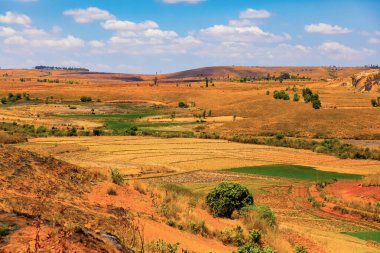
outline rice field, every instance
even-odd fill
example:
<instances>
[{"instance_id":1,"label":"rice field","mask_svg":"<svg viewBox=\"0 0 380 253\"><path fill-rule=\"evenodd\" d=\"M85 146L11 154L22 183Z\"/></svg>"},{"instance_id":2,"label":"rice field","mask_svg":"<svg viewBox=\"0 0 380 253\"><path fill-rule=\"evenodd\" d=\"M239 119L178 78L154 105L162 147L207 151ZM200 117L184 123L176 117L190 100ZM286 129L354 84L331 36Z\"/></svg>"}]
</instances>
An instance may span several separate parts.
<instances>
[{"instance_id":1,"label":"rice field","mask_svg":"<svg viewBox=\"0 0 380 253\"><path fill-rule=\"evenodd\" d=\"M288 164L310 166L322 171L328 171L363 175L380 172L380 161L341 159L327 155L305 150L299 150L287 148L229 142L224 140L214 140L198 139L176 138L170 139L150 137L128 136L102 137L54 137L30 139L28 143L17 145L21 148L52 156L77 165L106 172L110 169L115 168L119 169L126 174L150 174L156 171L169 172L183 172L201 170L218 170L243 167L279 164ZM63 144L68 150L64 153L64 148L60 148L60 153L55 152Z\"/></svg>"}]
</instances>

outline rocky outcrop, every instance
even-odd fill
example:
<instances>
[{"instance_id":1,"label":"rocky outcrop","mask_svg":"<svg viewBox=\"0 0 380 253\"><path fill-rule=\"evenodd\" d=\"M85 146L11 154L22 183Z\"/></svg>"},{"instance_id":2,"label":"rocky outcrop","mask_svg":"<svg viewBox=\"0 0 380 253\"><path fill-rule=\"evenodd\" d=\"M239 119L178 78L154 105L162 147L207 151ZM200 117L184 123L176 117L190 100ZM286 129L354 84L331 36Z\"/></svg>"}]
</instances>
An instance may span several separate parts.
<instances>
[{"instance_id":1,"label":"rocky outcrop","mask_svg":"<svg viewBox=\"0 0 380 253\"><path fill-rule=\"evenodd\" d=\"M352 85L362 92L367 91L372 91L379 92L380 90L380 70L368 70L370 71L359 72L361 73L355 74L352 78Z\"/></svg>"}]
</instances>

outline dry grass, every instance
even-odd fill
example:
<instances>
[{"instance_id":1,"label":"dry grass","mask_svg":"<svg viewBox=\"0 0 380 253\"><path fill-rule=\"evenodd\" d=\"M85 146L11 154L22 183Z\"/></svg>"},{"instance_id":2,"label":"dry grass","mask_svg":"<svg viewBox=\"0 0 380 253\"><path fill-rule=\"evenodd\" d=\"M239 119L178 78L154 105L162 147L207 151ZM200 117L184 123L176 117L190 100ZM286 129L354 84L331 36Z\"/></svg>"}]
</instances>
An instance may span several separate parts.
<instances>
[{"instance_id":1,"label":"dry grass","mask_svg":"<svg viewBox=\"0 0 380 253\"><path fill-rule=\"evenodd\" d=\"M341 159L304 150L296 150L287 148L235 143L222 140L184 139L165 139L149 137L99 137L95 138L89 137L65 137L61 138L44 138L32 139L26 144L19 145L22 149L32 150L45 155L52 155L60 159L88 168L100 169L107 173L109 168L118 168L122 174L131 175L141 175L148 168L156 168L149 175L165 174L171 171L184 172L198 170L213 170L247 166L274 164L299 164L313 166L321 170L333 171L345 173L368 174L380 171L380 161ZM88 150L83 150L57 154L49 151L57 145L77 145Z\"/></svg>"},{"instance_id":2,"label":"dry grass","mask_svg":"<svg viewBox=\"0 0 380 253\"><path fill-rule=\"evenodd\" d=\"M217 81L216 86L208 89L201 88L203 83L194 83L191 88L181 84L177 88L175 83L162 83L157 87L151 87L147 81L137 82L126 82L112 78L119 75L80 75L73 73L68 74L61 71L54 71L51 78L74 79L81 80L78 85L36 83L34 78L32 82L20 83L18 77L27 76L36 78L43 73L39 71L1 70L0 75L9 71L10 77L4 78L4 84L0 95L5 95L9 92L28 92L33 97L45 98L51 96L64 100L77 101L84 95L104 101L126 100L141 101L156 101L153 103L162 103L173 109L177 106L179 101L194 102L197 110L179 110L181 118L192 117L193 113L202 110L212 110L214 116L236 115L245 119L229 122L216 122L207 124L206 130L211 131L257 134L264 134L281 133L297 136L326 138L324 137L367 138L378 138L380 133L378 127L380 120L378 116L378 108L371 108L370 101L374 96L370 93L361 93L344 83L350 82L350 76L361 69L348 68L341 71L342 78L331 82L301 82L287 81L282 84L275 82L235 83ZM77 126L96 127L100 123L82 120L66 119L64 123L55 118L49 117L48 112L57 113L70 110L61 105L57 104L50 106L37 106L30 109L26 106L0 110L0 115L9 121L18 120L29 123L33 120L46 125L72 124ZM276 101L270 96L265 95L267 90L283 89L295 85L300 89L306 86L311 88L320 95L323 106L321 110L315 110L301 101L297 103L290 101ZM326 78L327 68L309 68L312 69L301 74L317 77ZM86 112L92 109L85 106L79 106L77 110ZM281 71L280 69L272 69L273 73ZM35 117L38 111L40 118ZM366 131L357 131L364 128Z\"/></svg>"},{"instance_id":3,"label":"dry grass","mask_svg":"<svg viewBox=\"0 0 380 253\"><path fill-rule=\"evenodd\" d=\"M370 174L363 178L363 180L362 185L365 186L380 186L380 174Z\"/></svg>"}]
</instances>

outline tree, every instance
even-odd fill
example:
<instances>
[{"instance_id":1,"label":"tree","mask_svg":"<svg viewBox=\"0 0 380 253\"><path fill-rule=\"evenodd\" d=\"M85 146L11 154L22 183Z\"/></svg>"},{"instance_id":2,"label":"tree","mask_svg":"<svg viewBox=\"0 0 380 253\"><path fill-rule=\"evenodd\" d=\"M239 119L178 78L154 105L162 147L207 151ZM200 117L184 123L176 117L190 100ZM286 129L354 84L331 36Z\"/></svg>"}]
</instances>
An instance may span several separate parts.
<instances>
[{"instance_id":1,"label":"tree","mask_svg":"<svg viewBox=\"0 0 380 253\"><path fill-rule=\"evenodd\" d=\"M237 183L227 182L223 182L214 188L206 197L206 203L209 208L214 215L218 217L230 217L234 210L239 210L242 208L253 204L253 198L251 194L247 188Z\"/></svg>"},{"instance_id":2,"label":"tree","mask_svg":"<svg viewBox=\"0 0 380 253\"><path fill-rule=\"evenodd\" d=\"M205 79L205 87L208 88L209 86L209 80L207 76Z\"/></svg>"},{"instance_id":3,"label":"tree","mask_svg":"<svg viewBox=\"0 0 380 253\"><path fill-rule=\"evenodd\" d=\"M321 107L321 102L318 98L317 100L313 100L312 103L313 108L316 109L320 109Z\"/></svg>"}]
</instances>

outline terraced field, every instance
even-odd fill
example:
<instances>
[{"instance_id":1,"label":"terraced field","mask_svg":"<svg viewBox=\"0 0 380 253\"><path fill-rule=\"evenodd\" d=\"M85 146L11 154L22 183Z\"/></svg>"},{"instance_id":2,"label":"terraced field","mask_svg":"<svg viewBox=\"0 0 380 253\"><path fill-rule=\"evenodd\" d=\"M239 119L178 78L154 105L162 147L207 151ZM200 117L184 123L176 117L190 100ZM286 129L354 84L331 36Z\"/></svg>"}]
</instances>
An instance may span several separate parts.
<instances>
[{"instance_id":1,"label":"terraced field","mask_svg":"<svg viewBox=\"0 0 380 253\"><path fill-rule=\"evenodd\" d=\"M154 174L171 171L176 172L182 172L198 170L216 170L250 166L274 164L297 164L314 167L320 170L356 174L367 174L380 172L380 161L341 159L327 155L314 153L310 151L268 146L235 143L222 140L184 139L179 138L167 139L148 137L133 137L119 136L117 137L79 137L41 138L31 139L28 143L17 145L22 148L38 152L44 155L51 155L55 157L74 164L107 172L112 168L117 168L127 174Z\"/></svg>"}]
</instances>

